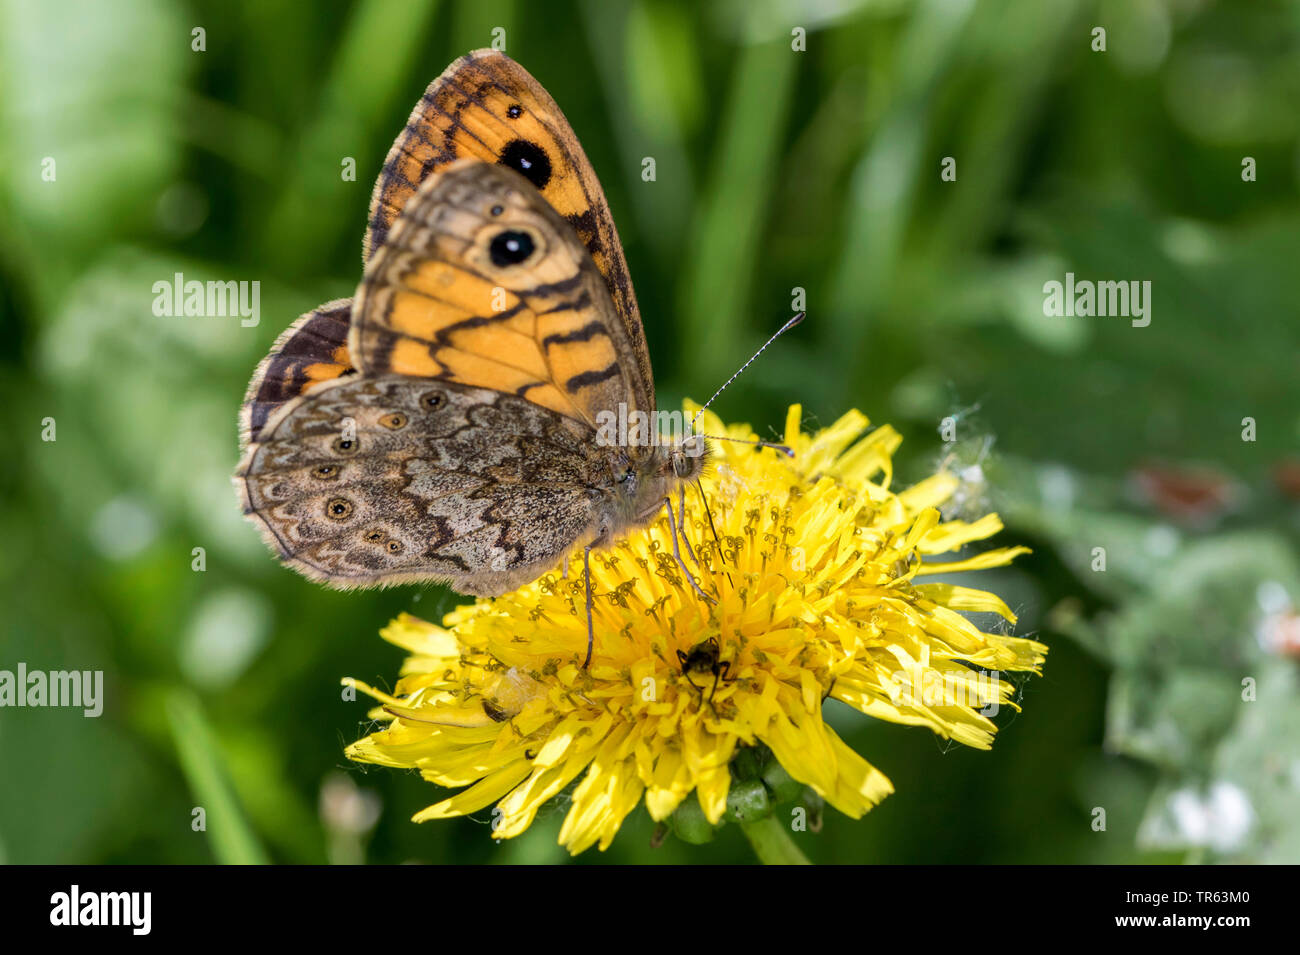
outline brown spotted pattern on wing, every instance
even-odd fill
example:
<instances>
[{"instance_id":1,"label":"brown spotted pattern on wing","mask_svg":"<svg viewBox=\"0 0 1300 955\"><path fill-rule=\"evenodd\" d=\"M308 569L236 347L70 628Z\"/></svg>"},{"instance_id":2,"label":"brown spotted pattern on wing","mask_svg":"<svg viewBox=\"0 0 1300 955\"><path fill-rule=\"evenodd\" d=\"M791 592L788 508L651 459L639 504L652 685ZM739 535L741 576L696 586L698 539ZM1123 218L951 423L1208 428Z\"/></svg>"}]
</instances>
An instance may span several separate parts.
<instances>
[{"instance_id":1,"label":"brown spotted pattern on wing","mask_svg":"<svg viewBox=\"0 0 1300 955\"><path fill-rule=\"evenodd\" d=\"M387 157L372 196L368 229L362 246L367 262L386 241L393 223L424 181L459 159L472 158L509 167L524 175L575 231L600 272L622 324L641 379L648 391L653 393L653 379L640 314L619 239L603 190L574 132L555 101L526 70L503 53L481 49L457 60L427 89Z\"/></svg>"},{"instance_id":2,"label":"brown spotted pattern on wing","mask_svg":"<svg viewBox=\"0 0 1300 955\"><path fill-rule=\"evenodd\" d=\"M443 580L464 593L496 595L535 578L590 534L611 476L590 454L595 436L574 422L520 398L450 383L388 375L341 379L287 405L263 427L260 440L250 446L235 478L247 513L254 516L281 559L309 577L342 588L420 580Z\"/></svg>"},{"instance_id":3,"label":"brown spotted pattern on wing","mask_svg":"<svg viewBox=\"0 0 1300 955\"><path fill-rule=\"evenodd\" d=\"M325 304L301 316L281 334L254 373L247 390L240 416L241 444L256 440L267 419L286 403L319 384L354 372L347 345L352 299L340 299Z\"/></svg>"},{"instance_id":4,"label":"brown spotted pattern on wing","mask_svg":"<svg viewBox=\"0 0 1300 955\"><path fill-rule=\"evenodd\" d=\"M366 375L394 373L446 380L514 395L595 427L601 410L653 410L653 395L639 373L631 345L592 259L571 229L522 175L503 167L465 159L428 179L407 205L370 265L356 296L349 342L354 362Z\"/></svg>"}]
</instances>

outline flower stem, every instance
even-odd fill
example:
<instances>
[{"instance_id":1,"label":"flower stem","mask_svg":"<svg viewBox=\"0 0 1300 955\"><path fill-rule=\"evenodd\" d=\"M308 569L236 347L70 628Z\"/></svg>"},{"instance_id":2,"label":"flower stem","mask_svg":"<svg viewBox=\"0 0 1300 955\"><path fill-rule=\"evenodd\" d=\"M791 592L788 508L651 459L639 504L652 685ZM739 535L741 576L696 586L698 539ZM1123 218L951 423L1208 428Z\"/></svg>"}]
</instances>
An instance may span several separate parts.
<instances>
[{"instance_id":1,"label":"flower stem","mask_svg":"<svg viewBox=\"0 0 1300 955\"><path fill-rule=\"evenodd\" d=\"M741 828L761 863L765 865L807 865L811 864L796 845L793 839L776 817L771 815L763 819L741 823Z\"/></svg>"}]
</instances>

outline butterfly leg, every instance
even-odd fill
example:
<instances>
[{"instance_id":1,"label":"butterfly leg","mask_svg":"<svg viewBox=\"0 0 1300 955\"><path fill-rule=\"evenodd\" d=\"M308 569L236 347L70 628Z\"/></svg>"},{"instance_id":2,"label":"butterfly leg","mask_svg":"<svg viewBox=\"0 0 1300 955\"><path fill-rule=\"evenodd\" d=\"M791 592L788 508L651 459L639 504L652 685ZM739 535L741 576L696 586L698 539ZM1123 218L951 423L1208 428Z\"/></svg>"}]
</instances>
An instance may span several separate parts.
<instances>
[{"instance_id":1,"label":"butterfly leg","mask_svg":"<svg viewBox=\"0 0 1300 955\"><path fill-rule=\"evenodd\" d=\"M689 539L685 534L685 485L679 486L679 504L681 535L682 539L686 546L687 551L694 563L698 566L701 566L698 558L692 548Z\"/></svg>"},{"instance_id":2,"label":"butterfly leg","mask_svg":"<svg viewBox=\"0 0 1300 955\"><path fill-rule=\"evenodd\" d=\"M606 531L602 528L600 535L584 548L584 580L586 595L586 613L588 637L586 657L582 666L582 670L588 669L592 658L594 643L593 614L593 597L589 561L589 556L592 549L603 545L606 537Z\"/></svg>"},{"instance_id":3,"label":"butterfly leg","mask_svg":"<svg viewBox=\"0 0 1300 955\"><path fill-rule=\"evenodd\" d=\"M716 604L716 599L704 592L691 574L681 556L678 539L678 529L672 506L671 498L665 498L673 544L673 551L674 557L685 576L697 594L708 602Z\"/></svg>"}]
</instances>

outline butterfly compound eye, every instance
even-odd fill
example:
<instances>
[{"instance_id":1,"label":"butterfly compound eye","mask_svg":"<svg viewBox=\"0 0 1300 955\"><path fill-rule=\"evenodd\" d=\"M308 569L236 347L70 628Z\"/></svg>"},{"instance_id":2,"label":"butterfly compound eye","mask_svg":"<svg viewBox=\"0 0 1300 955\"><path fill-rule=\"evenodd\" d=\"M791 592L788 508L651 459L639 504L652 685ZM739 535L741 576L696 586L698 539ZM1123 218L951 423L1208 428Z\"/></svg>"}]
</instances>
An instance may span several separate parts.
<instances>
[{"instance_id":1,"label":"butterfly compound eye","mask_svg":"<svg viewBox=\"0 0 1300 955\"><path fill-rule=\"evenodd\" d=\"M504 230L493 237L489 247L489 255L494 265L501 267L520 264L529 258L535 250L535 243L528 233L516 230Z\"/></svg>"}]
</instances>

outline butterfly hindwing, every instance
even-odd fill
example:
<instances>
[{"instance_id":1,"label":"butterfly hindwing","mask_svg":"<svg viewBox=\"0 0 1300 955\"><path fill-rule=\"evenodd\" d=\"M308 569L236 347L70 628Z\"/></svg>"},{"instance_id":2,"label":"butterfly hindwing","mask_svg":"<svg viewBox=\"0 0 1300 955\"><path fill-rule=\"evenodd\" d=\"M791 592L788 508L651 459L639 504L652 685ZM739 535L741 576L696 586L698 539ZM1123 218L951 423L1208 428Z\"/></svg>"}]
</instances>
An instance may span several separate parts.
<instances>
[{"instance_id":1,"label":"butterfly hindwing","mask_svg":"<svg viewBox=\"0 0 1300 955\"><path fill-rule=\"evenodd\" d=\"M465 593L497 595L539 576L591 532L598 505L590 489L599 481L589 451L593 435L577 423L524 400L493 391L396 375L343 378L294 400L266 422L259 439L248 448L235 479L247 513L254 516L281 559L309 577L343 589L422 580L442 580Z\"/></svg>"},{"instance_id":2,"label":"butterfly hindwing","mask_svg":"<svg viewBox=\"0 0 1300 955\"><path fill-rule=\"evenodd\" d=\"M281 334L254 373L247 390L240 414L241 444L256 440L267 420L282 406L316 385L354 372L347 345L352 299L340 299L325 304L303 315Z\"/></svg>"},{"instance_id":3,"label":"butterfly hindwing","mask_svg":"<svg viewBox=\"0 0 1300 955\"><path fill-rule=\"evenodd\" d=\"M653 410L653 396L635 361L633 348L593 260L566 222L521 175L502 166L463 159L428 179L409 201L368 267L355 299L349 345L354 363L366 376L392 373L447 380L515 395L595 427L600 410Z\"/></svg>"},{"instance_id":4,"label":"butterfly hindwing","mask_svg":"<svg viewBox=\"0 0 1300 955\"><path fill-rule=\"evenodd\" d=\"M396 219L424 181L459 159L470 158L503 165L523 174L578 235L601 275L626 334L645 388L653 393L653 379L642 323L624 255L604 192L574 132L555 101L525 69L503 53L481 49L456 60L427 89L386 158L372 196L368 229L362 247L367 262L384 243Z\"/></svg>"}]
</instances>

